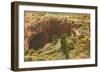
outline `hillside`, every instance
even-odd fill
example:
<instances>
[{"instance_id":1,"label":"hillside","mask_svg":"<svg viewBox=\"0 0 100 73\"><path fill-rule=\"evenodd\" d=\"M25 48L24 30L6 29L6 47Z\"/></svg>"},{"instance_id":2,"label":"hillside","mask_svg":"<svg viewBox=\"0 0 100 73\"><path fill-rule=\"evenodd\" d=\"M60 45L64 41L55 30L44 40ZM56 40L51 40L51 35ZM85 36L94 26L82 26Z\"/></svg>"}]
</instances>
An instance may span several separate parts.
<instances>
[{"instance_id":1,"label":"hillside","mask_svg":"<svg viewBox=\"0 0 100 73\"><path fill-rule=\"evenodd\" d=\"M24 29L24 48L25 50L24 55L25 53L24 60L27 61L37 61L54 60L71 59L82 59L89 58L90 56L90 15L88 14L70 13L66 13L48 12L31 12L25 11L25 24Z\"/></svg>"}]
</instances>

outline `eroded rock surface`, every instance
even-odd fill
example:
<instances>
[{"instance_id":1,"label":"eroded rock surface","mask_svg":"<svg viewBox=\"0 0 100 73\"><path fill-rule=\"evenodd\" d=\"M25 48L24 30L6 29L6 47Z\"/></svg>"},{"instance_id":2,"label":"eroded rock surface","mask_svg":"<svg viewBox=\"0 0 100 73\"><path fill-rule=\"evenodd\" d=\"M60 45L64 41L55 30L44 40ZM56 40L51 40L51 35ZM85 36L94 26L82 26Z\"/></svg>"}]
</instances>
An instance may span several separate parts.
<instances>
[{"instance_id":1,"label":"eroded rock surface","mask_svg":"<svg viewBox=\"0 0 100 73\"><path fill-rule=\"evenodd\" d=\"M43 47L46 43L50 42L50 41L55 34L58 38L61 36L62 32L63 34L66 33L70 34L71 30L71 23L68 22L67 17L61 17L57 16L59 17L55 16L57 17L53 16L43 16L43 17L36 19L35 18L32 22L31 20L31 23L25 23L25 48L30 48L28 49L32 48L37 49Z\"/></svg>"}]
</instances>

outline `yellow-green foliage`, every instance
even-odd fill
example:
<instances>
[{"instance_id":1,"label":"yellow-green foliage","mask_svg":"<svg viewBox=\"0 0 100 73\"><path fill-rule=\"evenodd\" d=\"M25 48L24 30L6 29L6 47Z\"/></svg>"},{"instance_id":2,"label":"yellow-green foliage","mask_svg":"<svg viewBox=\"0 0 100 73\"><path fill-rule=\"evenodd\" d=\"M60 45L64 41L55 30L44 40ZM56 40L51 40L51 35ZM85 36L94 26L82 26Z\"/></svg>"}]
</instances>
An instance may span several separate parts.
<instances>
[{"instance_id":1,"label":"yellow-green foliage","mask_svg":"<svg viewBox=\"0 0 100 73\"><path fill-rule=\"evenodd\" d=\"M30 48L25 48L24 55L24 60L27 61L40 61L55 60L71 59L80 59L89 58L90 56L90 15L88 14L71 13L57 13L41 12L27 12L26 11L25 16L29 16L28 19L25 20L29 20L31 22L33 20L40 18L44 16L49 16L47 17L51 16L49 17L54 16L65 17L65 19L67 19L69 24L70 22L73 27L70 35L68 36L67 36L64 34L62 34L62 37L58 39L57 40L56 36L53 37L51 42L49 44L50 44L48 48L47 46L46 50L45 50L42 48L38 48L40 49L38 50L34 50L34 48L30 49L32 48L28 49ZM58 45L60 42L60 46L58 47L57 43ZM39 50L42 49L43 49L44 50ZM46 44L48 45L48 43Z\"/></svg>"}]
</instances>

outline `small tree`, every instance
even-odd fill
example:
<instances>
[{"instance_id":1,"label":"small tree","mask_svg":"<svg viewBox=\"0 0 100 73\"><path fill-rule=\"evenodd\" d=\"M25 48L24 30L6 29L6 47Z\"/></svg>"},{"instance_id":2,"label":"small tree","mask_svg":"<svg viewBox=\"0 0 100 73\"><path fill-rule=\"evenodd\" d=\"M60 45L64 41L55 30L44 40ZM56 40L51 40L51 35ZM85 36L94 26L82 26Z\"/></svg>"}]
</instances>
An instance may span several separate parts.
<instances>
[{"instance_id":1,"label":"small tree","mask_svg":"<svg viewBox=\"0 0 100 73\"><path fill-rule=\"evenodd\" d=\"M66 39L68 36L67 34L63 34L61 37L61 42L60 40L61 46L61 48L66 57L67 60L69 57L69 45Z\"/></svg>"}]
</instances>

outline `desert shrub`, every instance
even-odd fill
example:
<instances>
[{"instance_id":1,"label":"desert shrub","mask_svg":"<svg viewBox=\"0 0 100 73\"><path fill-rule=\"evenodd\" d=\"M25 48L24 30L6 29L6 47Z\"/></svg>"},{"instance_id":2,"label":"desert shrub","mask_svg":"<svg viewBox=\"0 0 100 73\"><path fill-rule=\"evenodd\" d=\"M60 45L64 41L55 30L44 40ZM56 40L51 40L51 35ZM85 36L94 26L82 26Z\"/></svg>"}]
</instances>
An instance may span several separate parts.
<instances>
[{"instance_id":1,"label":"desert shrub","mask_svg":"<svg viewBox=\"0 0 100 73\"><path fill-rule=\"evenodd\" d=\"M27 61L41 61L54 60L71 59L76 59L89 58L90 56L90 15L88 14L71 13L62 13L42 12L44 13L40 12L31 12L32 14L29 13L29 12L26 12L26 14L30 14L28 15L24 15L28 18L26 19L25 17L25 27L28 27L24 30L28 33L25 33L25 36L28 36L29 39L30 35L33 35L33 37L39 33L43 32L47 32L45 33L48 34L42 37L46 39L47 41L49 37L51 39L49 43L50 44L49 47L46 47L46 50L43 50L40 54L40 51L38 54L39 49L44 49L43 47L41 48L41 47L37 50L34 49L36 48L32 48L24 47L28 49L25 50L24 56L25 54L24 60ZM71 29L74 28L76 32L75 31L75 35L71 30L69 33L69 31L67 32L68 29L71 24ZM60 47L57 47L58 40L60 40ZM72 34L69 36L66 34L68 33ZM54 36L52 37L51 38L51 33ZM57 35L60 37L58 37L53 34L55 34ZM27 40L27 37L25 37L25 40ZM42 43L45 41L44 39ZM26 30L29 29L29 31ZM53 31L50 30L53 29ZM32 31L31 32L31 33L28 32ZM59 35L61 34L61 36L59 36ZM69 26L66 25L68 24ZM48 44L47 42L46 44ZM28 28L29 27L31 28ZM65 33L62 33L63 32Z\"/></svg>"},{"instance_id":2,"label":"desert shrub","mask_svg":"<svg viewBox=\"0 0 100 73\"><path fill-rule=\"evenodd\" d=\"M69 53L68 55L69 52L68 47L69 49L69 45L66 40L67 37L69 37L65 34L64 33L61 37L61 48L66 57L67 60L69 57Z\"/></svg>"}]
</instances>

